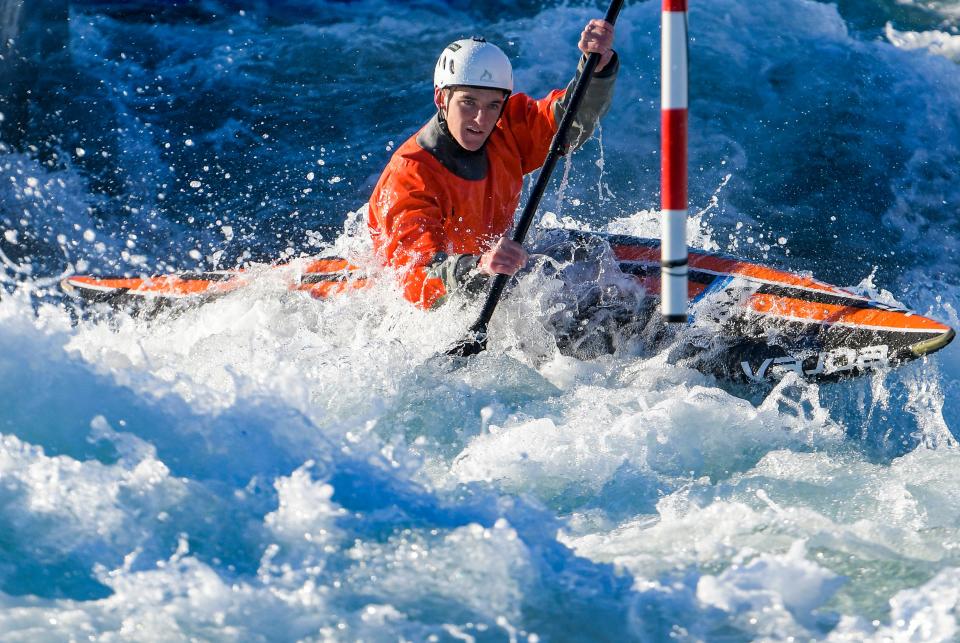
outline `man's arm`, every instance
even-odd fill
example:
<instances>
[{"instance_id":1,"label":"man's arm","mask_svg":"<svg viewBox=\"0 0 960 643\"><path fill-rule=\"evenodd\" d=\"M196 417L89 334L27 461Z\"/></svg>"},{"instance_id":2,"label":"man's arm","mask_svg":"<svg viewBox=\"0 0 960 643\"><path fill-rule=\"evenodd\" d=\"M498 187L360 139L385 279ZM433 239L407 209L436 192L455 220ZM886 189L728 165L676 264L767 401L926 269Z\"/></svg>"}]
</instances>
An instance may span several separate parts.
<instances>
[{"instance_id":1,"label":"man's arm","mask_svg":"<svg viewBox=\"0 0 960 643\"><path fill-rule=\"evenodd\" d=\"M612 101L613 89L619 67L619 59L612 47L614 36L614 27L603 20L592 20L584 28L578 46L583 53L574 79L569 83L562 99L555 102L553 106L553 114L557 123L563 118L572 95L573 88L583 72L588 53L597 53L601 55L601 59L595 70L589 86L572 124L567 140L570 149L577 149L590 138L598 121L608 110Z\"/></svg>"},{"instance_id":2,"label":"man's arm","mask_svg":"<svg viewBox=\"0 0 960 643\"><path fill-rule=\"evenodd\" d=\"M573 86L581 74L586 63L586 57L582 57L577 73L566 90L554 90L542 99L533 100L522 94L515 94L509 99L501 121L513 137L520 155L523 174L527 174L542 166L549 150L551 141L565 112L573 91ZM619 67L619 59L611 47L613 40L613 27L601 19L589 22L581 37L579 48L585 53L599 53L601 58L567 136L572 148L581 146L592 134L596 124L609 108L612 100L613 88Z\"/></svg>"},{"instance_id":3,"label":"man's arm","mask_svg":"<svg viewBox=\"0 0 960 643\"><path fill-rule=\"evenodd\" d=\"M482 254L447 254L442 208L436 197L441 191L415 163L398 160L391 162L370 199L368 225L375 248L387 265L397 270L405 298L423 308L431 308L443 302L448 294L457 291L475 294L486 285L489 275L500 273L513 274L526 263L527 254L521 246L505 238L498 241L493 247Z\"/></svg>"},{"instance_id":4,"label":"man's arm","mask_svg":"<svg viewBox=\"0 0 960 643\"><path fill-rule=\"evenodd\" d=\"M436 196L435 186L430 186L415 164L402 159L392 159L371 196L368 215L368 226L375 250L385 264L396 269L406 299L427 309L446 293L443 281L432 271L434 267L446 259L442 212Z\"/></svg>"},{"instance_id":5,"label":"man's arm","mask_svg":"<svg viewBox=\"0 0 960 643\"><path fill-rule=\"evenodd\" d=\"M442 280L448 293L456 290L475 295L485 286L490 276L497 274L512 275L525 266L529 256L523 246L506 237L502 237L488 250L480 255L464 254L441 257L430 269L430 275Z\"/></svg>"}]
</instances>

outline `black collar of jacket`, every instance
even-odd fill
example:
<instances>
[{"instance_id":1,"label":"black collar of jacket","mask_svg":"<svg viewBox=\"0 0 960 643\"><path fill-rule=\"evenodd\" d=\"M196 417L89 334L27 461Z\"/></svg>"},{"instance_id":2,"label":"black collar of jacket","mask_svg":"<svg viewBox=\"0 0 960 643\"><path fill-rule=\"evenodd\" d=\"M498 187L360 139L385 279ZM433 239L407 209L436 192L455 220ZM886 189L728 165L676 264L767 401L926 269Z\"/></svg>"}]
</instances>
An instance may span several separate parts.
<instances>
[{"instance_id":1,"label":"black collar of jacket","mask_svg":"<svg viewBox=\"0 0 960 643\"><path fill-rule=\"evenodd\" d=\"M416 141L419 146L431 154L447 169L458 177L467 180L481 180L486 178L488 168L486 148L486 142L479 150L470 151L462 147L450 133L444 121L436 114L418 134Z\"/></svg>"}]
</instances>

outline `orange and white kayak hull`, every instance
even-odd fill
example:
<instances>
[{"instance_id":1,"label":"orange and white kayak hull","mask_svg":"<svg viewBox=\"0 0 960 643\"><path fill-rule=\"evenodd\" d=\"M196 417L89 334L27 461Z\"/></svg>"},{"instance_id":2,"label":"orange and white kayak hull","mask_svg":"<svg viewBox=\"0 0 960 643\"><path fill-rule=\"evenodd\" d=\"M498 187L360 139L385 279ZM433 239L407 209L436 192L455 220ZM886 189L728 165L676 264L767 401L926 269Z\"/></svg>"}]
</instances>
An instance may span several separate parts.
<instances>
[{"instance_id":1,"label":"orange and white kayak hull","mask_svg":"<svg viewBox=\"0 0 960 643\"><path fill-rule=\"evenodd\" d=\"M829 380L858 375L885 368L931 354L949 344L956 334L949 326L923 316L804 276L719 254L689 252L688 292L691 303L691 327L708 327L716 335L708 350L695 341L677 353L696 367L729 379L761 382L778 379L790 371L810 380ZM115 305L154 308L171 304L209 301L250 284L251 273L237 270L141 277L72 276L61 281L64 290L92 301ZM286 287L322 299L365 286L369 278L363 270L337 257L323 257L300 264L296 270L287 265ZM652 304L660 299L660 241L629 236L568 231L570 239L602 238L611 247L622 271L644 286ZM663 323L653 305L644 312L649 318L644 327Z\"/></svg>"}]
</instances>

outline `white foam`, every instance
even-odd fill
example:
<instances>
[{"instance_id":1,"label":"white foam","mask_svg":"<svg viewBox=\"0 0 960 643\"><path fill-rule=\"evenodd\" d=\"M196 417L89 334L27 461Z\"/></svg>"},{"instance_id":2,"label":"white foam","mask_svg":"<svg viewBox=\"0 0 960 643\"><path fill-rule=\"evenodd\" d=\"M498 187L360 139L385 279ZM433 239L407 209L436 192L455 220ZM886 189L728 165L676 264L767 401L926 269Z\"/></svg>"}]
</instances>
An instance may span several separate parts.
<instances>
[{"instance_id":1,"label":"white foam","mask_svg":"<svg viewBox=\"0 0 960 643\"><path fill-rule=\"evenodd\" d=\"M734 615L734 622L753 627L745 628L763 636L810 635L815 623L813 611L828 601L843 582L837 575L808 560L804 541L796 541L784 555L763 554L744 564L734 564L719 575L701 577L697 586L697 597L704 604L720 608Z\"/></svg>"},{"instance_id":2,"label":"white foam","mask_svg":"<svg viewBox=\"0 0 960 643\"><path fill-rule=\"evenodd\" d=\"M844 617L827 640L838 643L849 642L881 643L887 641L945 641L954 640L957 634L957 611L960 605L960 569L952 567L941 571L931 580L919 587L900 591L890 601L890 617L888 623L868 623L864 618Z\"/></svg>"},{"instance_id":3,"label":"white foam","mask_svg":"<svg viewBox=\"0 0 960 643\"><path fill-rule=\"evenodd\" d=\"M327 558L343 535L336 525L336 518L345 514L344 510L330 500L335 490L327 482L312 480L311 471L315 463L308 461L289 476L278 478L274 483L278 497L278 508L264 517L264 524L274 540L265 553L261 561L259 576L268 583L276 576L282 577L301 570L308 570L309 576L316 577L323 569Z\"/></svg>"},{"instance_id":4,"label":"white foam","mask_svg":"<svg viewBox=\"0 0 960 643\"><path fill-rule=\"evenodd\" d=\"M490 425L489 433L475 437L454 461L452 473L459 480L496 480L509 489L535 490L547 498L571 488L599 490L624 466L665 476L722 476L752 465L762 450L773 449L794 442L836 440L838 432L828 421L821 425L808 425L780 415L773 403L760 409L720 391L696 384L704 377L675 367L635 360L612 388L612 382L577 384L547 418L517 418L507 426ZM674 377L687 379L679 385Z\"/></svg>"},{"instance_id":5,"label":"white foam","mask_svg":"<svg viewBox=\"0 0 960 643\"><path fill-rule=\"evenodd\" d=\"M956 62L960 62L960 35L934 30L920 32L906 31L898 31L888 22L885 27L885 36L889 42L900 49L911 50L924 49L933 54L945 57Z\"/></svg>"}]
</instances>

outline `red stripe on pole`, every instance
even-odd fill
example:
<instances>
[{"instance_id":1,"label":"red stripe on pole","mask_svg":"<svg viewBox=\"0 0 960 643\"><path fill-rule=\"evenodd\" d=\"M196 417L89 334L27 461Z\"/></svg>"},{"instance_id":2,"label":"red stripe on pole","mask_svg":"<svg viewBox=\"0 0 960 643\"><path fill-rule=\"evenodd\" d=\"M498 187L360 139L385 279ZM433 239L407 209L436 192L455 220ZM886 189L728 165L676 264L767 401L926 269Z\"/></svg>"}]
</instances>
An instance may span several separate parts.
<instances>
[{"instance_id":1,"label":"red stripe on pole","mask_svg":"<svg viewBox=\"0 0 960 643\"><path fill-rule=\"evenodd\" d=\"M687 109L668 109L661 112L662 149L661 167L662 185L662 210L681 210L687 208Z\"/></svg>"},{"instance_id":2,"label":"red stripe on pole","mask_svg":"<svg viewBox=\"0 0 960 643\"><path fill-rule=\"evenodd\" d=\"M686 0L663 0L662 10L672 12L686 12L688 4Z\"/></svg>"}]
</instances>

